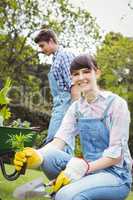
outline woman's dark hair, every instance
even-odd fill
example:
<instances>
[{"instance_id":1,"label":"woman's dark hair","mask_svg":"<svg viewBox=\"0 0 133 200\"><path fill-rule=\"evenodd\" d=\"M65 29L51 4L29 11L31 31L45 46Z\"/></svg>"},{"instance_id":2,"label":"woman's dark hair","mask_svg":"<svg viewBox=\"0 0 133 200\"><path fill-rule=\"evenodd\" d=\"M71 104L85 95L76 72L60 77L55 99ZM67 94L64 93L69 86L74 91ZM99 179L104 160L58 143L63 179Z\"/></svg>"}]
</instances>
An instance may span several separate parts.
<instances>
[{"instance_id":1,"label":"woman's dark hair","mask_svg":"<svg viewBox=\"0 0 133 200\"><path fill-rule=\"evenodd\" d=\"M35 38L34 40L36 44L37 43L44 41L49 42L51 38L57 45L58 42L56 36L56 34L54 33L55 32L49 29L44 29L42 30L41 30Z\"/></svg>"},{"instance_id":2,"label":"woman's dark hair","mask_svg":"<svg viewBox=\"0 0 133 200\"><path fill-rule=\"evenodd\" d=\"M98 69L98 66L96 61L93 56L92 56L88 54L82 54L78 56L74 58L74 59L71 64L70 68L70 72L72 73L76 70L82 69L83 68L87 68L91 69L93 68L94 70Z\"/></svg>"}]
</instances>

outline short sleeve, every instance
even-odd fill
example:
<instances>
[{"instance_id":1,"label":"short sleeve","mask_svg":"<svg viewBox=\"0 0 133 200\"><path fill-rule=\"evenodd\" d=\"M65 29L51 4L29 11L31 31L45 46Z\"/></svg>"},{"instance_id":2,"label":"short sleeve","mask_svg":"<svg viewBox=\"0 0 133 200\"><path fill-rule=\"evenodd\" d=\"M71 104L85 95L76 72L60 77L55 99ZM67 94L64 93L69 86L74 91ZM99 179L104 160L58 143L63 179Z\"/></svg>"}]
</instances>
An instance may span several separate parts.
<instances>
[{"instance_id":1,"label":"short sleeve","mask_svg":"<svg viewBox=\"0 0 133 200\"><path fill-rule=\"evenodd\" d=\"M74 55L71 53L67 53L64 55L62 55L61 64L62 68L61 66L62 74L61 72L62 76L62 77L67 86L68 90L70 90L72 83L71 77L70 68L71 63L74 58Z\"/></svg>"}]
</instances>

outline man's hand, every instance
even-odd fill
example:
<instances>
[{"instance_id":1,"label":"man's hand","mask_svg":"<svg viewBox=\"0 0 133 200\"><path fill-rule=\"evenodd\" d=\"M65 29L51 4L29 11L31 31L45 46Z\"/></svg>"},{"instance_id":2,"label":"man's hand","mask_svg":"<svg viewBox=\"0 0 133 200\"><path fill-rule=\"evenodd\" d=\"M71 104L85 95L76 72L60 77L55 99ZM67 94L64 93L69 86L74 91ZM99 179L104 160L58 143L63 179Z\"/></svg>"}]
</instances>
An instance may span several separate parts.
<instances>
[{"instance_id":1,"label":"man's hand","mask_svg":"<svg viewBox=\"0 0 133 200\"><path fill-rule=\"evenodd\" d=\"M68 178L70 177L67 177L64 173L64 171L62 171L58 176L53 187L53 191L56 192L63 186L64 186L70 183L72 181Z\"/></svg>"},{"instance_id":2,"label":"man's hand","mask_svg":"<svg viewBox=\"0 0 133 200\"><path fill-rule=\"evenodd\" d=\"M38 167L42 164L43 160L43 159L41 155L38 151L32 148L28 147L26 148L23 149L25 150L16 153L15 155L14 162L15 167L17 171L20 171L24 164L25 163L27 163L27 167L30 168L36 168Z\"/></svg>"},{"instance_id":3,"label":"man's hand","mask_svg":"<svg viewBox=\"0 0 133 200\"><path fill-rule=\"evenodd\" d=\"M80 88L79 85L74 85L74 83L71 87L71 97L72 101L78 100L81 96Z\"/></svg>"}]
</instances>

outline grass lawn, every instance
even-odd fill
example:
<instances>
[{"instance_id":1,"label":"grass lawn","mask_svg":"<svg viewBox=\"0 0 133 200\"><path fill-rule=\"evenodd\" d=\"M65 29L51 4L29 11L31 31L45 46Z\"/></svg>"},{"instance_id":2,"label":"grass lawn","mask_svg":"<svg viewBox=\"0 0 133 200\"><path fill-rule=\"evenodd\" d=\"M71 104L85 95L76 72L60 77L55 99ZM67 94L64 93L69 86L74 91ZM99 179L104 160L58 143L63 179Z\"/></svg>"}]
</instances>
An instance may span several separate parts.
<instances>
[{"instance_id":1,"label":"grass lawn","mask_svg":"<svg viewBox=\"0 0 133 200\"><path fill-rule=\"evenodd\" d=\"M25 183L30 181L31 180L36 179L34 178L44 177L44 182L45 180L47 181L43 173L39 171L35 170L28 170L27 169L26 174L24 177L23 175L16 180L14 181L8 181L5 179L4 178L1 172L1 169L0 172L0 200L15 200L13 196L12 195L13 192L15 188L22 184L26 184ZM14 169L14 167L12 166L7 165L6 168L9 173L11 173ZM32 198L32 200L48 200L48 198Z\"/></svg>"},{"instance_id":2,"label":"grass lawn","mask_svg":"<svg viewBox=\"0 0 133 200\"><path fill-rule=\"evenodd\" d=\"M44 177L44 181L47 181L43 173L40 172L35 170L27 170L25 176L22 176L15 181L10 182L4 179L2 174L0 170L0 200L16 200L12 197L12 193L16 187L29 181L36 178L44 176L42 177ZM11 172L14 168L11 166L7 165L7 169L11 174ZM48 200L48 198L32 198L32 200ZM133 194L132 192L126 200L133 200Z\"/></svg>"}]
</instances>

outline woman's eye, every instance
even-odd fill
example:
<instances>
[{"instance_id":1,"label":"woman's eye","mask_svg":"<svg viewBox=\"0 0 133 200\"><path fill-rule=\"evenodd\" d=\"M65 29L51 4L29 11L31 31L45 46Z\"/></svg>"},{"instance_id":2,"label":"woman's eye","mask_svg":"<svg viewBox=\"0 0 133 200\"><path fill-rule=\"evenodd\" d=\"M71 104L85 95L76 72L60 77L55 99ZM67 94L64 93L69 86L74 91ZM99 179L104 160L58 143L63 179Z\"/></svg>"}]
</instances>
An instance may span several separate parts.
<instances>
[{"instance_id":1,"label":"woman's eye","mask_svg":"<svg viewBox=\"0 0 133 200\"><path fill-rule=\"evenodd\" d=\"M76 73L71 74L74 76L78 76L80 74Z\"/></svg>"},{"instance_id":2,"label":"woman's eye","mask_svg":"<svg viewBox=\"0 0 133 200\"><path fill-rule=\"evenodd\" d=\"M86 74L91 72L91 70L87 70L82 73L85 73Z\"/></svg>"}]
</instances>

